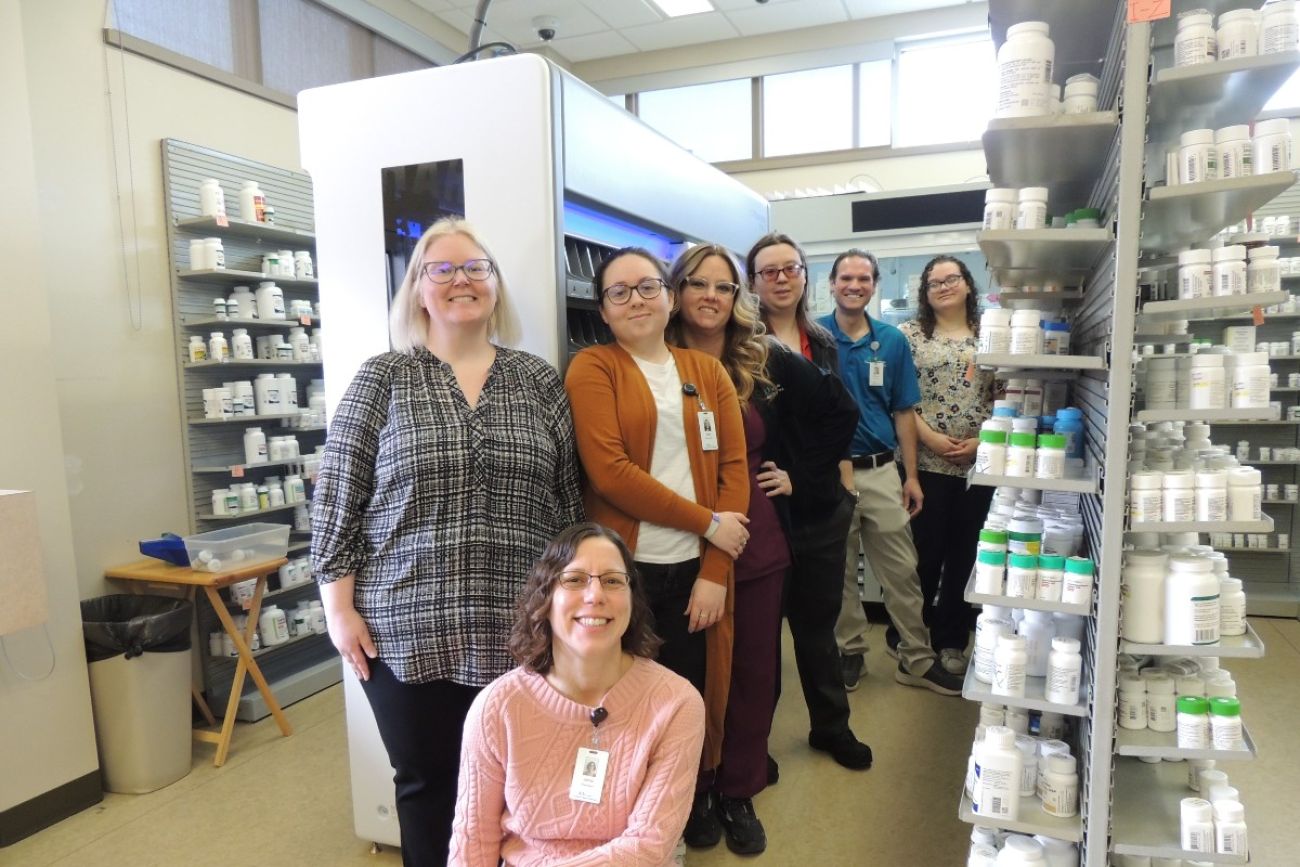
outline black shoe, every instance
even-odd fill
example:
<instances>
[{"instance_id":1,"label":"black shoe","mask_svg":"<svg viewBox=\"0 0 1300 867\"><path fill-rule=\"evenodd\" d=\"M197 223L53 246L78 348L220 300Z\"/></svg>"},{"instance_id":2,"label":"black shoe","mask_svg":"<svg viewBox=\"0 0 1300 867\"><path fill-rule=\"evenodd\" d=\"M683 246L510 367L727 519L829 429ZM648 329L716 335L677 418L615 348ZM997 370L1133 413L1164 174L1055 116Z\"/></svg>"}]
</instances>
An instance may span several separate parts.
<instances>
[{"instance_id":1,"label":"black shoe","mask_svg":"<svg viewBox=\"0 0 1300 867\"><path fill-rule=\"evenodd\" d=\"M936 659L922 676L909 674L901 662L895 674L895 680L901 684L928 689L939 694L949 696L957 696L961 695L963 684L963 677L946 672Z\"/></svg>"},{"instance_id":2,"label":"black shoe","mask_svg":"<svg viewBox=\"0 0 1300 867\"><path fill-rule=\"evenodd\" d=\"M812 748L829 753L836 762L847 769L864 770L871 767L873 756L869 746L859 741L850 730L829 737L813 731L809 736L809 743Z\"/></svg>"},{"instance_id":3,"label":"black shoe","mask_svg":"<svg viewBox=\"0 0 1300 867\"><path fill-rule=\"evenodd\" d=\"M755 814L751 798L732 798L721 794L718 798L718 816L725 831L728 850L740 855L757 855L765 850L767 841L763 826Z\"/></svg>"},{"instance_id":4,"label":"black shoe","mask_svg":"<svg viewBox=\"0 0 1300 867\"><path fill-rule=\"evenodd\" d=\"M900 641L900 635L891 627L886 630L886 651L889 656L896 660L900 659L898 649Z\"/></svg>"},{"instance_id":5,"label":"black shoe","mask_svg":"<svg viewBox=\"0 0 1300 867\"><path fill-rule=\"evenodd\" d=\"M770 786L777 784L779 780L779 766L775 759L769 753L766 758L767 774L767 785Z\"/></svg>"},{"instance_id":6,"label":"black shoe","mask_svg":"<svg viewBox=\"0 0 1300 867\"><path fill-rule=\"evenodd\" d=\"M861 676L865 668L864 655L860 654L841 654L841 660L842 676L845 689L850 692L858 688Z\"/></svg>"},{"instance_id":7,"label":"black shoe","mask_svg":"<svg viewBox=\"0 0 1300 867\"><path fill-rule=\"evenodd\" d=\"M714 846L720 841L722 834L722 826L715 811L712 792L696 792L684 834L684 839L687 845L693 848L709 848Z\"/></svg>"}]
</instances>

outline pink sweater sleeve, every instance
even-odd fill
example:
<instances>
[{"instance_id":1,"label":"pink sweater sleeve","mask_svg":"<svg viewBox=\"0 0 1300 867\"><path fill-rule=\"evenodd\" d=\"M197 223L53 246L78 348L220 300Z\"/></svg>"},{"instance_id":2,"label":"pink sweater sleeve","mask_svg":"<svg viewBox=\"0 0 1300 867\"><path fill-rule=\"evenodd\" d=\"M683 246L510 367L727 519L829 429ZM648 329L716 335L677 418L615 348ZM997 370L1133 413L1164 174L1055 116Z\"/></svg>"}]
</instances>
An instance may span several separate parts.
<instances>
[{"instance_id":1,"label":"pink sweater sleeve","mask_svg":"<svg viewBox=\"0 0 1300 867\"><path fill-rule=\"evenodd\" d=\"M501 759L503 730L498 723L499 715L488 708L495 691L488 689L480 693L472 705L464 725L457 795L448 864L469 867L497 867L500 861L500 850L503 833L501 819L505 806L505 770Z\"/></svg>"},{"instance_id":2,"label":"pink sweater sleeve","mask_svg":"<svg viewBox=\"0 0 1300 867\"><path fill-rule=\"evenodd\" d=\"M646 776L628 819L627 828L623 834L596 848L573 856L529 859L525 864L529 867L595 867L660 865L668 862L684 829L693 799L704 732L704 708L702 698L691 689L680 703L671 708L672 714L651 754Z\"/></svg>"}]
</instances>

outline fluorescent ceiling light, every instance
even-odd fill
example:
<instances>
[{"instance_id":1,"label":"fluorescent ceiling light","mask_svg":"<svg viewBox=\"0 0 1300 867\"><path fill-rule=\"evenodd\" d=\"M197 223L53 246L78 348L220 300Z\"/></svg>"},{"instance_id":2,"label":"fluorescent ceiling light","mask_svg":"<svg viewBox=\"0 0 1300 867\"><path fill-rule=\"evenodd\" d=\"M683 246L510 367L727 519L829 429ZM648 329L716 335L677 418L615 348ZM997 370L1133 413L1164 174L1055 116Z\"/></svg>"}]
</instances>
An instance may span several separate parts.
<instances>
[{"instance_id":1,"label":"fluorescent ceiling light","mask_svg":"<svg viewBox=\"0 0 1300 867\"><path fill-rule=\"evenodd\" d=\"M707 12L715 11L710 0L650 0L666 15L672 18Z\"/></svg>"}]
</instances>

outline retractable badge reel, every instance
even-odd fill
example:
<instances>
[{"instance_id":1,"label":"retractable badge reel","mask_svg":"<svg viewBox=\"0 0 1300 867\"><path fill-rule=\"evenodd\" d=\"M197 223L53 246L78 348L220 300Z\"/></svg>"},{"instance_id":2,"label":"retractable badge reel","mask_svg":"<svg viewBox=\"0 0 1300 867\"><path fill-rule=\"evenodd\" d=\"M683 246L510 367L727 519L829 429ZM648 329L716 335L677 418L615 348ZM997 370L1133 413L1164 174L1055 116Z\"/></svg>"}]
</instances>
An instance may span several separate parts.
<instances>
[{"instance_id":1,"label":"retractable badge reel","mask_svg":"<svg viewBox=\"0 0 1300 867\"><path fill-rule=\"evenodd\" d=\"M697 421L699 425L701 443L703 451L714 451L719 449L715 416L713 412L708 410L697 389L692 383L685 383L682 387L683 394L689 397L694 397L699 408L697 412Z\"/></svg>"},{"instance_id":2,"label":"retractable badge reel","mask_svg":"<svg viewBox=\"0 0 1300 867\"><path fill-rule=\"evenodd\" d=\"M580 747L577 752L570 789L570 799L577 801L595 804L600 804L607 768L609 755L608 751L600 749L599 740L599 726L608 716L608 711L603 707L598 707L591 710L590 717L592 725L592 747Z\"/></svg>"},{"instance_id":3,"label":"retractable badge reel","mask_svg":"<svg viewBox=\"0 0 1300 867\"><path fill-rule=\"evenodd\" d=\"M872 355L872 359L867 362L868 366L868 386L879 387L885 386L885 362L878 359L876 355L880 347L879 341L873 339L869 345Z\"/></svg>"}]
</instances>

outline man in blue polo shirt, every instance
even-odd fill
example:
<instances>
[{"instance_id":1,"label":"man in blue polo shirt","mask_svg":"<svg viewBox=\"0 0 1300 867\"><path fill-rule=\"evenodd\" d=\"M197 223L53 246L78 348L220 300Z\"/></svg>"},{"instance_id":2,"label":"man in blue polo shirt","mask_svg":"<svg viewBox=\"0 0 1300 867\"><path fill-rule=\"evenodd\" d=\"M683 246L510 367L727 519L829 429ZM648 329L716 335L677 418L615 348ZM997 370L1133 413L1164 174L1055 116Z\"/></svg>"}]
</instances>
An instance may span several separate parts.
<instances>
[{"instance_id":1,"label":"man in blue polo shirt","mask_svg":"<svg viewBox=\"0 0 1300 867\"><path fill-rule=\"evenodd\" d=\"M841 378L859 406L860 418L851 447L852 459L841 464L844 484L858 496L849 532L843 603L836 629L846 683L855 685L862 669L868 627L857 585L858 548L860 544L883 591L884 604L899 634L897 682L947 695L960 695L962 680L939 665L922 615L923 599L916 569L918 561L908 521L921 510L923 496L917 476L917 428L914 408L920 401L920 391L908 341L898 329L866 314L880 274L874 255L856 248L840 255L833 264L830 279L835 312L818 320L836 339ZM901 456L904 477L901 481L895 461L896 450Z\"/></svg>"}]
</instances>

